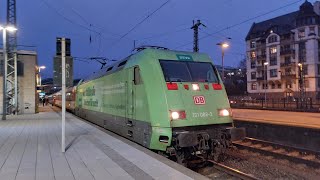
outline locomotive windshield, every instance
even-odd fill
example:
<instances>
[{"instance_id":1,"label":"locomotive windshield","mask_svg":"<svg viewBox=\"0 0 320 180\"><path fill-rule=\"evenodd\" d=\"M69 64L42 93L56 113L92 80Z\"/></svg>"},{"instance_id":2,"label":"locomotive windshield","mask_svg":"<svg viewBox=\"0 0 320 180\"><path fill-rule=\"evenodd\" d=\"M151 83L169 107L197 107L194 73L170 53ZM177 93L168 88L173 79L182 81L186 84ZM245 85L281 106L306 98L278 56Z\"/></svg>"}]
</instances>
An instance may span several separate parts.
<instances>
[{"instance_id":1,"label":"locomotive windshield","mask_svg":"<svg viewBox=\"0 0 320 180\"><path fill-rule=\"evenodd\" d=\"M162 68L166 82L209 82L218 83L219 81L217 77L217 74L213 67L211 63L205 62L200 62L180 61L160 60L160 64Z\"/></svg>"}]
</instances>

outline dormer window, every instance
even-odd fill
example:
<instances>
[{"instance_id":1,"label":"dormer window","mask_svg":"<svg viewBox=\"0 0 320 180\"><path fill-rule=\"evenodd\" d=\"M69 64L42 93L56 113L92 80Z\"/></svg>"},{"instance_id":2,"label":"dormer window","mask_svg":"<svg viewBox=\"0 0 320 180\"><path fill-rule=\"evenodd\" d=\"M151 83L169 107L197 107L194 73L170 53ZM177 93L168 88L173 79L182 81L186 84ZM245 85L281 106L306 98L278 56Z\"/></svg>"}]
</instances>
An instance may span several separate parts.
<instances>
[{"instance_id":1,"label":"dormer window","mask_svg":"<svg viewBox=\"0 0 320 180\"><path fill-rule=\"evenodd\" d=\"M276 35L273 35L268 38L268 43L273 43L278 41L278 39Z\"/></svg>"}]
</instances>

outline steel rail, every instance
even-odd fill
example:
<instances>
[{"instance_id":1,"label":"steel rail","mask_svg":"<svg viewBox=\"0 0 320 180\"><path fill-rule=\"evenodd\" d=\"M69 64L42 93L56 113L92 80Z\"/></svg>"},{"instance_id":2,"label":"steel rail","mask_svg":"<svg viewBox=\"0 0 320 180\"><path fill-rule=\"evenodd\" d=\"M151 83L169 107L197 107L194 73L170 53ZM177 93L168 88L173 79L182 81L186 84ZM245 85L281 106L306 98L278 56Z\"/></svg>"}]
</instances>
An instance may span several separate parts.
<instances>
[{"instance_id":1,"label":"steel rail","mask_svg":"<svg viewBox=\"0 0 320 180\"><path fill-rule=\"evenodd\" d=\"M264 155L271 156L282 159L285 159L296 163L300 163L305 164L312 167L319 168L320 168L319 155L319 153L317 152L312 151L300 148L293 147L284 145L256 139L252 138L247 138L242 142L233 142L233 145L240 149L246 149L250 151L257 152ZM281 148L285 150L283 153L279 152L276 152L264 149L263 148L268 146L270 146L275 150ZM310 154L315 156L316 160L316 161L305 159L304 160L303 156L311 155ZM290 155L290 151L295 151L299 153L299 156L296 156ZM246 146L246 141L251 142L253 146L247 145ZM257 144L261 144L263 146L259 147L252 147Z\"/></svg>"},{"instance_id":2,"label":"steel rail","mask_svg":"<svg viewBox=\"0 0 320 180\"><path fill-rule=\"evenodd\" d=\"M238 170L224 165L216 162L212 160L206 160L208 161L212 163L213 163L214 166L213 167L218 170L235 177L237 177L244 180L255 180L259 179L250 174L247 174Z\"/></svg>"}]
</instances>

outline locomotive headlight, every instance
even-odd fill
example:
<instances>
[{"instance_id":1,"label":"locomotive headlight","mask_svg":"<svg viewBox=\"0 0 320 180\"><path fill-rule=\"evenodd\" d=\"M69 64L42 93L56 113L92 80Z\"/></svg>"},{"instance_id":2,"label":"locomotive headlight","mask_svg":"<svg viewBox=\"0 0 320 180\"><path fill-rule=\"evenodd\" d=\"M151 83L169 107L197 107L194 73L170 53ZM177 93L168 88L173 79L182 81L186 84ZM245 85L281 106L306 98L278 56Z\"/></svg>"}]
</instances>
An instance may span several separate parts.
<instances>
[{"instance_id":1,"label":"locomotive headlight","mask_svg":"<svg viewBox=\"0 0 320 180\"><path fill-rule=\"evenodd\" d=\"M179 119L180 115L179 116L179 112L174 111L172 112L171 113L171 118L174 120Z\"/></svg>"},{"instance_id":2,"label":"locomotive headlight","mask_svg":"<svg viewBox=\"0 0 320 180\"><path fill-rule=\"evenodd\" d=\"M200 89L198 84L192 84L192 89L196 91L199 91Z\"/></svg>"},{"instance_id":3,"label":"locomotive headlight","mask_svg":"<svg viewBox=\"0 0 320 180\"><path fill-rule=\"evenodd\" d=\"M182 110L183 111L170 111L171 120L184 119L186 119L186 112Z\"/></svg>"},{"instance_id":4,"label":"locomotive headlight","mask_svg":"<svg viewBox=\"0 0 320 180\"><path fill-rule=\"evenodd\" d=\"M231 116L232 112L231 114L231 109L219 109L218 112L219 116L225 117L230 116Z\"/></svg>"}]
</instances>

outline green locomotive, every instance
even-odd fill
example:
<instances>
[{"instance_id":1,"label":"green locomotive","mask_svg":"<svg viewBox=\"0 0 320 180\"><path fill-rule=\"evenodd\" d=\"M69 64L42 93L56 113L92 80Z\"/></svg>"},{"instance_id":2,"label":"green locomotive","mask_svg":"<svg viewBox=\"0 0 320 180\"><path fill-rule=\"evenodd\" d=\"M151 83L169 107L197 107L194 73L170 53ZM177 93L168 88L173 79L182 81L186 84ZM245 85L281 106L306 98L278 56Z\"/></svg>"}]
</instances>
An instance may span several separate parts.
<instances>
[{"instance_id":1,"label":"green locomotive","mask_svg":"<svg viewBox=\"0 0 320 180\"><path fill-rule=\"evenodd\" d=\"M78 85L75 90L75 102L74 113L79 116L153 150L161 152L166 155L177 159L179 163L184 163L199 153L205 157L217 159L221 153L231 145L231 137L235 129L232 124L231 110L222 81L210 58L206 54L146 48L124 59L102 69L91 77Z\"/></svg>"}]
</instances>

